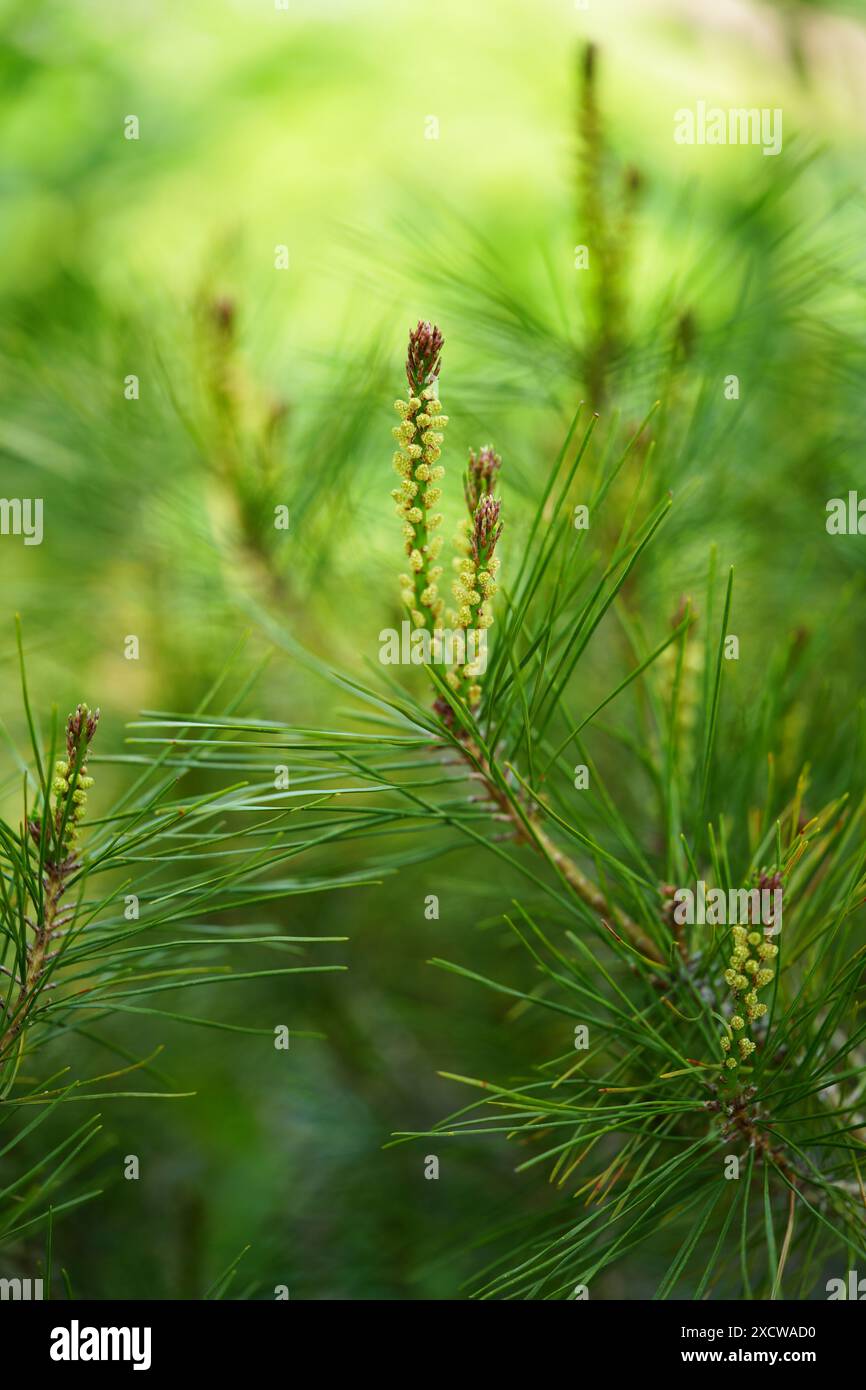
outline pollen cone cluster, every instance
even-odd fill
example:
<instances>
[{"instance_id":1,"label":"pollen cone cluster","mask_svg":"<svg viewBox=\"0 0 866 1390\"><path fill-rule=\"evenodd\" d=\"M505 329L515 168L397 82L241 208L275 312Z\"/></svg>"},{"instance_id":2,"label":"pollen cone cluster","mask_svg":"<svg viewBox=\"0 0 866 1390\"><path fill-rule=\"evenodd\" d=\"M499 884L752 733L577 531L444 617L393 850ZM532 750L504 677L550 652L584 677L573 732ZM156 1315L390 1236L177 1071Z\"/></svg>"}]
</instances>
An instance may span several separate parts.
<instances>
[{"instance_id":1,"label":"pollen cone cluster","mask_svg":"<svg viewBox=\"0 0 866 1390\"><path fill-rule=\"evenodd\" d=\"M763 931L736 924L732 929L732 950L724 978L734 998L736 1010L730 1020L730 1031L720 1037L720 1044L725 1057L725 1066L732 1071L740 1065L732 1047L735 1038L739 1061L746 1061L755 1050L756 1044L749 1034L752 1025L767 1013L769 1006L758 998L758 993L772 982L775 973L771 963L778 954L778 946L764 937Z\"/></svg>"},{"instance_id":2,"label":"pollen cone cluster","mask_svg":"<svg viewBox=\"0 0 866 1390\"><path fill-rule=\"evenodd\" d=\"M464 492L469 518L462 523L456 539L457 556L454 562L457 576L451 588L457 609L449 614L452 625L467 634L471 632L486 638L486 632L493 624L492 599L496 591L495 579L500 563L494 552L503 527L499 519L501 503L492 495L502 462L490 446L485 446L476 454L471 450L464 482ZM462 666L453 668L447 678L453 690L474 706L481 698L481 688L479 684L484 659L482 654L472 655L467 641L466 649L471 658Z\"/></svg>"},{"instance_id":3,"label":"pollen cone cluster","mask_svg":"<svg viewBox=\"0 0 866 1390\"><path fill-rule=\"evenodd\" d=\"M455 606L447 611L448 632L445 628L446 602L440 593L442 537L436 534L443 518L435 509L440 500L444 469L439 463L447 420L438 397L443 336L437 326L421 320L410 334L406 363L409 398L394 403L401 422L392 430L398 446L392 461L401 483L392 493L403 530L409 572L400 575L401 596L415 626L437 635L431 645L432 663L448 667L445 676L453 692L471 706L481 700L480 678L486 666L486 631L493 623L492 601L499 561L493 554L502 531L499 500L493 495L502 461L489 445L471 452L464 480L464 494L468 515L459 530L452 593ZM447 718L452 712L442 699L436 706Z\"/></svg>"},{"instance_id":4,"label":"pollen cone cluster","mask_svg":"<svg viewBox=\"0 0 866 1390\"><path fill-rule=\"evenodd\" d=\"M52 787L55 798L55 829L63 849L69 852L77 840L79 823L84 818L88 791L94 780L86 774L87 758L100 716L100 710L91 712L85 704L79 704L74 713L68 717L66 729L66 758L55 763Z\"/></svg>"},{"instance_id":5,"label":"pollen cone cluster","mask_svg":"<svg viewBox=\"0 0 866 1390\"><path fill-rule=\"evenodd\" d=\"M442 524L442 514L434 510L441 496L440 482L444 475L444 468L438 464L447 420L438 397L438 380L443 339L437 327L421 321L410 336L406 365L409 399L394 401L401 422L392 430L398 446L393 458L394 467L401 480L400 486L392 491L397 513L401 520L409 571L400 576L402 598L411 615L414 626L432 631L438 626L444 603L437 587L443 568L436 563L442 548L442 536L434 534Z\"/></svg>"}]
</instances>

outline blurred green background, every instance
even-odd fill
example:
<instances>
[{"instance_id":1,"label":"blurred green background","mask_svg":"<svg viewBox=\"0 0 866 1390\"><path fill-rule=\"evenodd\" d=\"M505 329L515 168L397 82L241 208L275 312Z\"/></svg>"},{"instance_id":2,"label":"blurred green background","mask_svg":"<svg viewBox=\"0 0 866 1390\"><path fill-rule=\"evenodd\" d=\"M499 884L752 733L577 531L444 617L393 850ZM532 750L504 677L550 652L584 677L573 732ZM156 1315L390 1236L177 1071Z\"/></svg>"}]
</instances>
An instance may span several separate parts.
<instances>
[{"instance_id":1,"label":"blurred green background","mask_svg":"<svg viewBox=\"0 0 866 1390\"><path fill-rule=\"evenodd\" d=\"M262 717L339 726L341 703L292 653L292 638L335 667L369 675L381 629L398 621L399 537L390 502L391 402L401 391L406 330L421 316L442 324L452 518L465 448L492 440L504 458L505 566L579 399L601 411L600 439L619 439L661 398L652 480L676 496L670 523L637 582L641 614L657 635L703 578L709 541L739 570L735 616L745 655L734 676L740 719L748 719L766 675L767 639L804 628L820 653L813 708L823 708L832 768L861 751L863 542L825 536L824 505L862 477L864 334L863 202L866 36L857 7L638 0L623 3L291 0L284 12L268 0L46 4L2 3L0 314L2 495L44 498L43 545L0 537L0 713L11 744L23 750L12 615L21 612L33 700L43 712L84 699L103 708L102 752L119 751L138 711L192 709L244 633L249 662L277 646L248 706ZM246 1244L235 1292L313 1298L454 1298L482 1260L477 1234L561 1200L501 1142L443 1150L440 1182L424 1181L424 1145L382 1149L393 1130L427 1128L463 1098L438 1072L510 1075L544 1054L543 1025L425 964L434 954L507 975L511 948L498 927L513 888L467 851L368 888L287 899L271 916L286 931L350 937L331 952L350 972L195 999L199 1014L326 1033L271 1055L242 1035L124 1026L116 1034L138 1056L165 1042L159 1066L192 1099L111 1105L97 1173L105 1195L57 1229L57 1255L81 1297L198 1297ZM599 369L598 322L573 249L597 237L581 182L583 54L595 42L611 207L635 167L641 186L623 236L618 334ZM755 148L683 148L672 141L673 111L697 103L783 108L784 151L774 160ZM615 632L594 647L585 680L605 690L623 655ZM8 744L0 787L8 816L18 817L19 781ZM289 506L290 530L275 534L267 521L275 502ZM123 786L123 768L104 767L98 791ZM122 1180L125 1154L141 1156L141 1181ZM741 399L725 401L721 383L737 373ZM440 920L424 919L426 894L440 895ZM140 660L123 659L126 635L140 637ZM138 117L139 139L123 137L128 116ZM103 1064L81 1052L84 1075Z\"/></svg>"}]
</instances>

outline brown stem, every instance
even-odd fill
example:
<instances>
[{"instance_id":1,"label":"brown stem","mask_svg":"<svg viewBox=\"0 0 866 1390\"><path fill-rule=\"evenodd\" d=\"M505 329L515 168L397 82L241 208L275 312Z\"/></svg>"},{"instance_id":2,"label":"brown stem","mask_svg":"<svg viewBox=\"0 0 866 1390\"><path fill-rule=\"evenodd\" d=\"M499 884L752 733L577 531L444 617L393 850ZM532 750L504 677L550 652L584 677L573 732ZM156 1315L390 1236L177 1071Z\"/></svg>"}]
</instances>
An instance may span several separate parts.
<instances>
[{"instance_id":1,"label":"brown stem","mask_svg":"<svg viewBox=\"0 0 866 1390\"><path fill-rule=\"evenodd\" d=\"M78 862L74 854L69 856L61 864L47 864L44 882L45 888L44 908L41 922L34 924L34 939L28 950L27 967L24 978L19 987L19 992L12 1018L0 1040L0 1061L5 1059L7 1052L15 1042L25 1022L31 1003L36 997L45 968L49 949L55 934L58 918L62 912L62 902L68 878Z\"/></svg>"},{"instance_id":2,"label":"brown stem","mask_svg":"<svg viewBox=\"0 0 866 1390\"><path fill-rule=\"evenodd\" d=\"M571 857L561 850L543 828L538 813L523 807L521 812L495 781L490 765L475 743L468 740L460 745L483 779L489 795L504 816L513 826L516 840L531 845L557 869L578 897L600 916L611 916L636 949L655 964L664 966L656 945L636 922L622 910L609 902L599 888L580 869Z\"/></svg>"}]
</instances>

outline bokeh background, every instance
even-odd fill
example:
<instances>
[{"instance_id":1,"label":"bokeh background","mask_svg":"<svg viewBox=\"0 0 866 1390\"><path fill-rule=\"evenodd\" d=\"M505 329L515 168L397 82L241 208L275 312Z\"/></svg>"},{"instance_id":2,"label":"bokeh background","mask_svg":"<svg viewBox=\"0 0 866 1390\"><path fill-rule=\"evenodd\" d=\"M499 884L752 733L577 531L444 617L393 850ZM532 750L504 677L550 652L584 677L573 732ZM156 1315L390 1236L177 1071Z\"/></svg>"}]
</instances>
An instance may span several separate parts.
<instances>
[{"instance_id":1,"label":"bokeh background","mask_svg":"<svg viewBox=\"0 0 866 1390\"><path fill-rule=\"evenodd\" d=\"M738 572L735 613L745 656L734 676L736 720L755 717L773 639L801 630L820 652L812 705L825 719L815 775L861 756L863 539L826 536L824 504L862 479L864 425L864 160L866 37L861 6L665 0L404 3L400 0L194 0L184 3L2 3L0 315L2 495L44 498L44 544L0 537L0 708L5 734L0 792L7 815L18 817L17 750L24 751L12 615L21 613L33 701L45 714L84 699L103 708L102 752L121 753L139 711L192 709L241 639L249 666L272 653L247 707L263 718L340 727L341 701L299 660L294 641L336 668L369 676L381 629L398 621L399 541L390 503L391 401L400 393L406 330L421 316L439 321L447 339L441 391L452 420L446 462L454 482L466 447L492 440L505 460L506 565L579 399L601 413L598 441L619 439L661 399L651 470L677 504L634 598L656 635L703 580L710 542ZM480 1235L562 1200L535 1172L519 1173L505 1139L443 1148L440 1181L424 1180L424 1144L384 1148L392 1132L427 1128L464 1098L439 1072L512 1075L543 1054L542 1024L426 964L435 955L483 972L511 969L500 921L514 887L466 851L359 890L291 897L269 919L299 934L345 935L348 972L196 998L196 1009L238 1023L280 1021L325 1035L268 1057L244 1036L124 1022L116 1035L138 1056L165 1042L160 1068L187 1100L112 1104L94 1171L104 1195L57 1228L57 1256L81 1297L198 1297L246 1245L233 1292L270 1298L281 1283L297 1298L455 1298L485 1258ZM672 113L697 103L783 108L784 151L677 146ZM607 236L620 251L612 299L574 264L574 247ZM615 632L593 646L586 703L623 658ZM604 168L600 210L587 186L587 121L600 121ZM124 766L99 771L102 794L123 787ZM141 1156L141 1181L122 1180L125 1154ZM287 533L268 525L274 503L290 508ZM424 918L426 894L440 896L440 919ZM740 377L740 399L724 399L727 374ZM140 659L124 659L126 635L139 636ZM589 112L586 44L596 44ZM98 1068L79 1041L76 1068ZM610 1275L608 1294L635 1296Z\"/></svg>"}]
</instances>

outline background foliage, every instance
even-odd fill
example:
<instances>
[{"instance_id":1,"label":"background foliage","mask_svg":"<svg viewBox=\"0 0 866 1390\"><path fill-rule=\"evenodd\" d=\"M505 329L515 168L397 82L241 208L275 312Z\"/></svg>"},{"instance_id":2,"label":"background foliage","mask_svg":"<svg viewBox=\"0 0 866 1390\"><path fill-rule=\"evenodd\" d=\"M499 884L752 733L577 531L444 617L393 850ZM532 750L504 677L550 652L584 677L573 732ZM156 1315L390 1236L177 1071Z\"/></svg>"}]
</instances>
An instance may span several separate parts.
<instances>
[{"instance_id":1,"label":"background foliage","mask_svg":"<svg viewBox=\"0 0 866 1390\"><path fill-rule=\"evenodd\" d=\"M808 762L810 813L858 786L863 759L862 539L826 536L824 503L857 486L864 419L863 149L866 36L852 7L680 3L572 5L292 4L287 14L252 1L215 5L3 4L3 14L2 494L45 498L44 545L0 541L6 632L0 639L5 815L18 818L25 738L12 613L22 614L32 701L40 708L101 705L98 798L122 794L140 711L194 710L243 635L242 669L269 657L245 709L288 730L355 728L351 697L305 658L373 684L380 628L399 622L398 528L389 506L391 401L399 392L406 327L423 316L444 329L451 527L464 448L492 440L503 457L503 577L516 573L536 507L580 399L601 414L585 463L594 489L652 407L660 405L611 487L587 552L599 564L631 520L674 498L664 522L571 676L567 702L577 724L666 636L686 594L698 612L697 645L717 641L727 567L736 567L731 614L742 657L727 667L706 820L731 815L732 854L745 854L748 809L766 795L766 754L773 752L782 805ZM465 1099L447 1073L508 1082L569 1049L569 1025L427 965L432 956L525 990L534 980L507 924L522 877L469 847L432 846L421 833L384 837L371 885L286 897L268 919L287 935L350 938L338 955L350 971L197 993L194 1008L235 1024L324 1032L272 1056L240 1035L123 1020L123 1046L144 1057L156 1046L181 1102L117 1099L103 1121L97 1203L57 1227L54 1252L82 1296L199 1296L248 1243L233 1290L315 1297L452 1297L488 1258L477 1245L515 1221L560 1219L564 1195L499 1136L448 1144L440 1182L423 1181L425 1143L383 1148L392 1132L427 1132ZM592 806L593 834L623 833L660 879L673 868L649 770L594 724L583 735L618 813ZM785 152L676 147L671 113L699 101L784 108ZM653 1293L670 1262L664 1251L613 1263L600 1286L609 1297ZM661 666L603 715L640 746L649 699L664 690ZM335 851L313 850L302 872L368 876L370 847L347 836ZM574 246L609 239L607 278L574 271ZM38 1253L25 1239L3 1252L9 1270L30 1269ZM291 530L276 539L264 521L277 501L290 506ZM143 1180L122 1180L122 1155L141 1154ZM586 83L586 39L599 44L592 85ZM122 139L126 114L140 116L141 140ZM123 660L127 633L140 636L141 660ZM740 401L723 399L726 374L740 376ZM140 376L140 401L123 399L127 374ZM101 1069L79 1038L76 1068ZM410 673L406 693L425 703L424 679ZM290 270L273 269L277 243L290 247ZM424 919L426 894L440 896L440 920ZM423 139L429 114L440 120L439 140Z\"/></svg>"}]
</instances>

